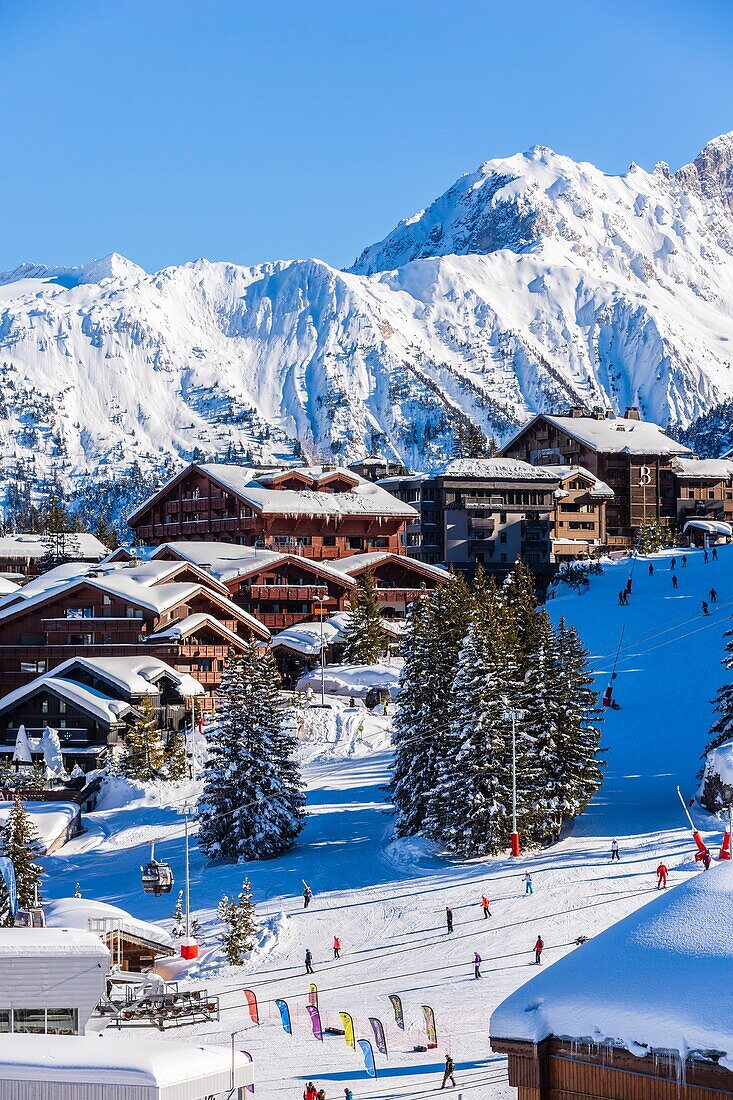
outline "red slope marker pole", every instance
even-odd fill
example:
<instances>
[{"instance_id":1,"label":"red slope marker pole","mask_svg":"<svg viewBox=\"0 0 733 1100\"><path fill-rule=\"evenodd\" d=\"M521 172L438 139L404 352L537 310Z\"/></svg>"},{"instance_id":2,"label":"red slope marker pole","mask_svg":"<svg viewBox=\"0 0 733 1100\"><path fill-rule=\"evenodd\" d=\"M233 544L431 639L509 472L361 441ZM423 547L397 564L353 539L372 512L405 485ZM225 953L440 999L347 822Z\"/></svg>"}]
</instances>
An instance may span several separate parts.
<instances>
[{"instance_id":1,"label":"red slope marker pole","mask_svg":"<svg viewBox=\"0 0 733 1100\"><path fill-rule=\"evenodd\" d=\"M689 823L693 838L698 850L701 855L707 851L707 847L701 837L699 832L694 825L686 804L678 785L677 792L684 811Z\"/></svg>"}]
</instances>

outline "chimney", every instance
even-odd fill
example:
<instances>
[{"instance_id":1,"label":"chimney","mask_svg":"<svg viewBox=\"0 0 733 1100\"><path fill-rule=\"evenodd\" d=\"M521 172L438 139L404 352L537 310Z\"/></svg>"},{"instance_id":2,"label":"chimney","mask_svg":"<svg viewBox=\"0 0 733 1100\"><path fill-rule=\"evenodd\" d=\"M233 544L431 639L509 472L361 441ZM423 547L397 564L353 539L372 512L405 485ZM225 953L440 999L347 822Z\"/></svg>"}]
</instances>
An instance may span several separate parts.
<instances>
[{"instance_id":1,"label":"chimney","mask_svg":"<svg viewBox=\"0 0 733 1100\"><path fill-rule=\"evenodd\" d=\"M581 418L585 416L585 411L580 407L576 406L570 408L570 417L574 419Z\"/></svg>"},{"instance_id":2,"label":"chimney","mask_svg":"<svg viewBox=\"0 0 733 1100\"><path fill-rule=\"evenodd\" d=\"M640 413L638 407L634 406L628 406L625 411L624 418L628 420L641 421Z\"/></svg>"}]
</instances>

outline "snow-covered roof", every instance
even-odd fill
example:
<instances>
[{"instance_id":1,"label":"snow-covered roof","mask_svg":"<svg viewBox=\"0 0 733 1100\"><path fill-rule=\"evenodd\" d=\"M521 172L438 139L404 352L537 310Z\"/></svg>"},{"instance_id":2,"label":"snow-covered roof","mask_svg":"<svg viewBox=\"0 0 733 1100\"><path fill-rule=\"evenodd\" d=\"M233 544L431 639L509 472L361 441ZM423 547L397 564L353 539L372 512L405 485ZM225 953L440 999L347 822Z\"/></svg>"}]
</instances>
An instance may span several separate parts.
<instances>
[{"instance_id":1,"label":"snow-covered roof","mask_svg":"<svg viewBox=\"0 0 733 1100\"><path fill-rule=\"evenodd\" d=\"M98 937L85 930L65 927L28 928L0 928L0 955L22 957L67 954L105 957L109 954Z\"/></svg>"},{"instance_id":2,"label":"snow-covered roof","mask_svg":"<svg viewBox=\"0 0 733 1100\"><path fill-rule=\"evenodd\" d=\"M156 642L162 639L178 639L185 638L203 625L207 625L235 644L241 645L244 641L243 637L231 631L215 617L202 613L198 613L187 616L161 631L148 635L146 641L151 642ZM259 633L269 631L259 623L260 628Z\"/></svg>"},{"instance_id":3,"label":"snow-covered roof","mask_svg":"<svg viewBox=\"0 0 733 1100\"><path fill-rule=\"evenodd\" d=\"M720 480L726 480L733 477L733 461L724 459L711 459L677 458L672 463L678 478L683 479Z\"/></svg>"},{"instance_id":4,"label":"snow-covered roof","mask_svg":"<svg viewBox=\"0 0 733 1100\"><path fill-rule=\"evenodd\" d=\"M691 1052L722 1052L728 1069L733 1069L733 1029L731 1025L730 980L733 973L733 864L725 861L666 892L560 960L512 994L494 1011L489 1030L492 1037L538 1042L548 1036L622 1045L636 1052L678 1050L683 1059Z\"/></svg>"},{"instance_id":5,"label":"snow-covered roof","mask_svg":"<svg viewBox=\"0 0 733 1100\"><path fill-rule=\"evenodd\" d=\"M683 534L689 529L699 530L707 534L714 534L719 536L730 537L733 535L733 525L724 521L693 519L685 522L683 530Z\"/></svg>"},{"instance_id":6,"label":"snow-covered roof","mask_svg":"<svg viewBox=\"0 0 733 1100\"><path fill-rule=\"evenodd\" d=\"M537 467L521 460L502 458L481 458L467 459L451 459L435 472L435 476L483 480L507 480L557 481L557 476L549 472L547 466Z\"/></svg>"},{"instance_id":7,"label":"snow-covered roof","mask_svg":"<svg viewBox=\"0 0 733 1100\"><path fill-rule=\"evenodd\" d=\"M351 575L370 569L381 563L392 560L399 564L416 571L442 580L452 580L452 574L442 567L422 562L405 555L400 555L387 551L376 551L366 553L356 554L335 560L331 563L332 567L340 573Z\"/></svg>"},{"instance_id":8,"label":"snow-covered roof","mask_svg":"<svg viewBox=\"0 0 733 1100\"><path fill-rule=\"evenodd\" d=\"M1 576L0 577L0 595L4 596L19 591L21 586L14 582Z\"/></svg>"},{"instance_id":9,"label":"snow-covered roof","mask_svg":"<svg viewBox=\"0 0 733 1100\"><path fill-rule=\"evenodd\" d=\"M561 482L577 476L591 480L591 487L588 491L589 496L600 499L604 498L611 499L616 495L609 485L601 480L594 473L579 465L543 465L542 468L552 472Z\"/></svg>"},{"instance_id":10,"label":"snow-covered roof","mask_svg":"<svg viewBox=\"0 0 733 1100\"><path fill-rule=\"evenodd\" d=\"M324 646L329 646L342 634L342 625L333 622L329 619L322 622L303 622L285 629L273 636L270 643L272 648L287 648L306 656L318 656L321 651L321 638Z\"/></svg>"},{"instance_id":11,"label":"snow-covered roof","mask_svg":"<svg viewBox=\"0 0 733 1100\"><path fill-rule=\"evenodd\" d=\"M160 1096L197 1100L210 1095L230 1093L232 1068L237 1090L253 1081L253 1068L248 1058L237 1050L232 1053L229 1047L200 1046L193 1041L183 1042L141 1039L136 1036L104 1033L85 1036L43 1035L40 1043L38 1035L26 1034L0 1035L0 1074L5 1082L38 1082L43 1094L68 1096L72 1093L59 1092L59 1084L85 1088L84 1095L102 1100L110 1086L125 1087L153 1100ZM176 1086L183 1086L180 1093L173 1091ZM22 1097L31 1096L30 1092L22 1091ZM89 1091L96 1085L100 1090Z\"/></svg>"},{"instance_id":12,"label":"snow-covered roof","mask_svg":"<svg viewBox=\"0 0 733 1100\"><path fill-rule=\"evenodd\" d=\"M402 662L391 665L382 664L366 665L328 665L324 672L324 687L327 694L364 698L372 688L388 689L391 698L395 699L399 693ZM315 691L320 689L321 678L320 667L304 674L297 683L297 690L303 691L309 688Z\"/></svg>"},{"instance_id":13,"label":"snow-covered roof","mask_svg":"<svg viewBox=\"0 0 733 1100\"><path fill-rule=\"evenodd\" d=\"M22 534L11 534L0 537L0 560L38 559L48 554L49 550L42 534L20 533ZM66 551L67 556L96 562L110 552L92 533L69 533Z\"/></svg>"},{"instance_id":14,"label":"snow-covered roof","mask_svg":"<svg viewBox=\"0 0 733 1100\"><path fill-rule=\"evenodd\" d=\"M113 698L89 686L59 677L55 668L53 671L38 677L29 683L17 688L0 698L0 713L12 708L16 703L30 695L40 688L44 688L92 715L98 720L110 724L114 724L132 709L131 704L123 700Z\"/></svg>"},{"instance_id":15,"label":"snow-covered roof","mask_svg":"<svg viewBox=\"0 0 733 1100\"><path fill-rule=\"evenodd\" d=\"M307 570L315 572L343 583L351 584L350 578L343 577L336 561L327 562L310 559L288 551L276 551L219 543L198 542L173 542L164 544L156 548L157 554L167 550L182 559L197 563L222 582L228 582L290 561Z\"/></svg>"},{"instance_id":16,"label":"snow-covered roof","mask_svg":"<svg viewBox=\"0 0 733 1100\"><path fill-rule=\"evenodd\" d=\"M557 416L540 413L541 418L583 443L595 452L616 453L631 452L641 454L680 455L692 455L690 449L678 443L666 434L662 428L655 423L618 417L599 419L592 417ZM517 434L521 434L526 430L526 426ZM504 449L511 447L513 439Z\"/></svg>"},{"instance_id":17,"label":"snow-covered roof","mask_svg":"<svg viewBox=\"0 0 733 1100\"><path fill-rule=\"evenodd\" d=\"M171 934L159 925L133 917L125 910L105 902L84 898L69 897L44 902L44 911L48 927L56 928L77 929L88 931L90 920L98 921L103 920L111 927L116 924L132 934L167 947L173 946L175 942Z\"/></svg>"},{"instance_id":18,"label":"snow-covered roof","mask_svg":"<svg viewBox=\"0 0 733 1100\"><path fill-rule=\"evenodd\" d=\"M98 675L110 683L134 695L155 694L159 691L158 683L164 676L176 684L180 695L185 698L205 694L204 688L189 674L180 672L158 658L146 655L125 657L74 657L53 668L53 677L66 679L65 674L71 667L82 667Z\"/></svg>"}]
</instances>

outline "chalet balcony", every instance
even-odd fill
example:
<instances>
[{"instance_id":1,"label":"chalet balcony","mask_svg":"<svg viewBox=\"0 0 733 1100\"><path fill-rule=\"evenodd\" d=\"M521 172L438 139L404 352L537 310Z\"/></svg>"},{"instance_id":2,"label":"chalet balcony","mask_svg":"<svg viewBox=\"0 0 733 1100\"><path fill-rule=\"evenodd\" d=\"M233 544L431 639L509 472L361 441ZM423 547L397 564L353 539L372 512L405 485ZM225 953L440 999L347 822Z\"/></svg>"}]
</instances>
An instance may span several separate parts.
<instances>
[{"instance_id":1,"label":"chalet balcony","mask_svg":"<svg viewBox=\"0 0 733 1100\"><path fill-rule=\"evenodd\" d=\"M326 591L326 586L296 585L262 585L258 584L249 586L245 591L247 598L253 601L295 601L312 602L321 596L326 596L325 603L330 604L336 603L335 597L328 595Z\"/></svg>"}]
</instances>

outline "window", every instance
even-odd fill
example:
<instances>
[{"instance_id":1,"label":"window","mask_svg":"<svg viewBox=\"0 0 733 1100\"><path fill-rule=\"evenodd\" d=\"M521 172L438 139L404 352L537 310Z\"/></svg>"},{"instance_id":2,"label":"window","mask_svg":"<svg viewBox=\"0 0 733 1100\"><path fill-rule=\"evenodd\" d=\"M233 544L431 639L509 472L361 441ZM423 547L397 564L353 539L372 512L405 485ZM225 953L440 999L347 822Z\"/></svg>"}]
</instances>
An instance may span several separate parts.
<instances>
[{"instance_id":1,"label":"window","mask_svg":"<svg viewBox=\"0 0 733 1100\"><path fill-rule=\"evenodd\" d=\"M335 536L323 536L323 547L335 547L336 543Z\"/></svg>"},{"instance_id":2,"label":"window","mask_svg":"<svg viewBox=\"0 0 733 1100\"><path fill-rule=\"evenodd\" d=\"M60 699L59 704L59 714L66 714L67 706L66 701Z\"/></svg>"},{"instance_id":3,"label":"window","mask_svg":"<svg viewBox=\"0 0 733 1100\"><path fill-rule=\"evenodd\" d=\"M689 490L688 491L688 498L691 499L695 499L695 491L691 489Z\"/></svg>"},{"instance_id":4,"label":"window","mask_svg":"<svg viewBox=\"0 0 733 1100\"><path fill-rule=\"evenodd\" d=\"M347 545L349 549L357 550L362 548L362 538L357 536L352 536L347 538Z\"/></svg>"},{"instance_id":5,"label":"window","mask_svg":"<svg viewBox=\"0 0 733 1100\"><path fill-rule=\"evenodd\" d=\"M89 645L93 644L93 634L69 634L67 644L70 645Z\"/></svg>"},{"instance_id":6,"label":"window","mask_svg":"<svg viewBox=\"0 0 733 1100\"><path fill-rule=\"evenodd\" d=\"M40 634L21 634L21 645L25 645L29 646L34 645L46 645L46 635L38 633Z\"/></svg>"},{"instance_id":7,"label":"window","mask_svg":"<svg viewBox=\"0 0 733 1100\"><path fill-rule=\"evenodd\" d=\"M20 661L20 671L24 673L44 673L46 670L46 662L43 660L37 660L33 661Z\"/></svg>"},{"instance_id":8,"label":"window","mask_svg":"<svg viewBox=\"0 0 733 1100\"><path fill-rule=\"evenodd\" d=\"M17 1033L44 1033L46 1026L45 1009L15 1009L13 1013L13 1030Z\"/></svg>"},{"instance_id":9,"label":"window","mask_svg":"<svg viewBox=\"0 0 733 1100\"><path fill-rule=\"evenodd\" d=\"M41 712L43 715L47 715L49 711L49 702L47 698L43 698L41 705Z\"/></svg>"},{"instance_id":10,"label":"window","mask_svg":"<svg viewBox=\"0 0 733 1100\"><path fill-rule=\"evenodd\" d=\"M93 608L86 608L75 607L66 609L66 619L88 619L93 617Z\"/></svg>"},{"instance_id":11,"label":"window","mask_svg":"<svg viewBox=\"0 0 733 1100\"><path fill-rule=\"evenodd\" d=\"M506 544L507 540L507 533L505 532L501 532L499 538L499 542L502 544Z\"/></svg>"},{"instance_id":12,"label":"window","mask_svg":"<svg viewBox=\"0 0 733 1100\"><path fill-rule=\"evenodd\" d=\"M129 606L126 606L125 611L125 617L129 619L139 618L143 618L143 613L142 609Z\"/></svg>"},{"instance_id":13,"label":"window","mask_svg":"<svg viewBox=\"0 0 733 1100\"><path fill-rule=\"evenodd\" d=\"M714 499L715 497L715 491L713 490L708 490L708 499Z\"/></svg>"},{"instance_id":14,"label":"window","mask_svg":"<svg viewBox=\"0 0 733 1100\"><path fill-rule=\"evenodd\" d=\"M75 1034L78 1029L77 1010L71 1008L47 1009L47 1027L46 1029L48 1034Z\"/></svg>"},{"instance_id":15,"label":"window","mask_svg":"<svg viewBox=\"0 0 733 1100\"><path fill-rule=\"evenodd\" d=\"M6 1009L0 1009L0 1033L6 1033L10 1031L10 1010Z\"/></svg>"}]
</instances>

